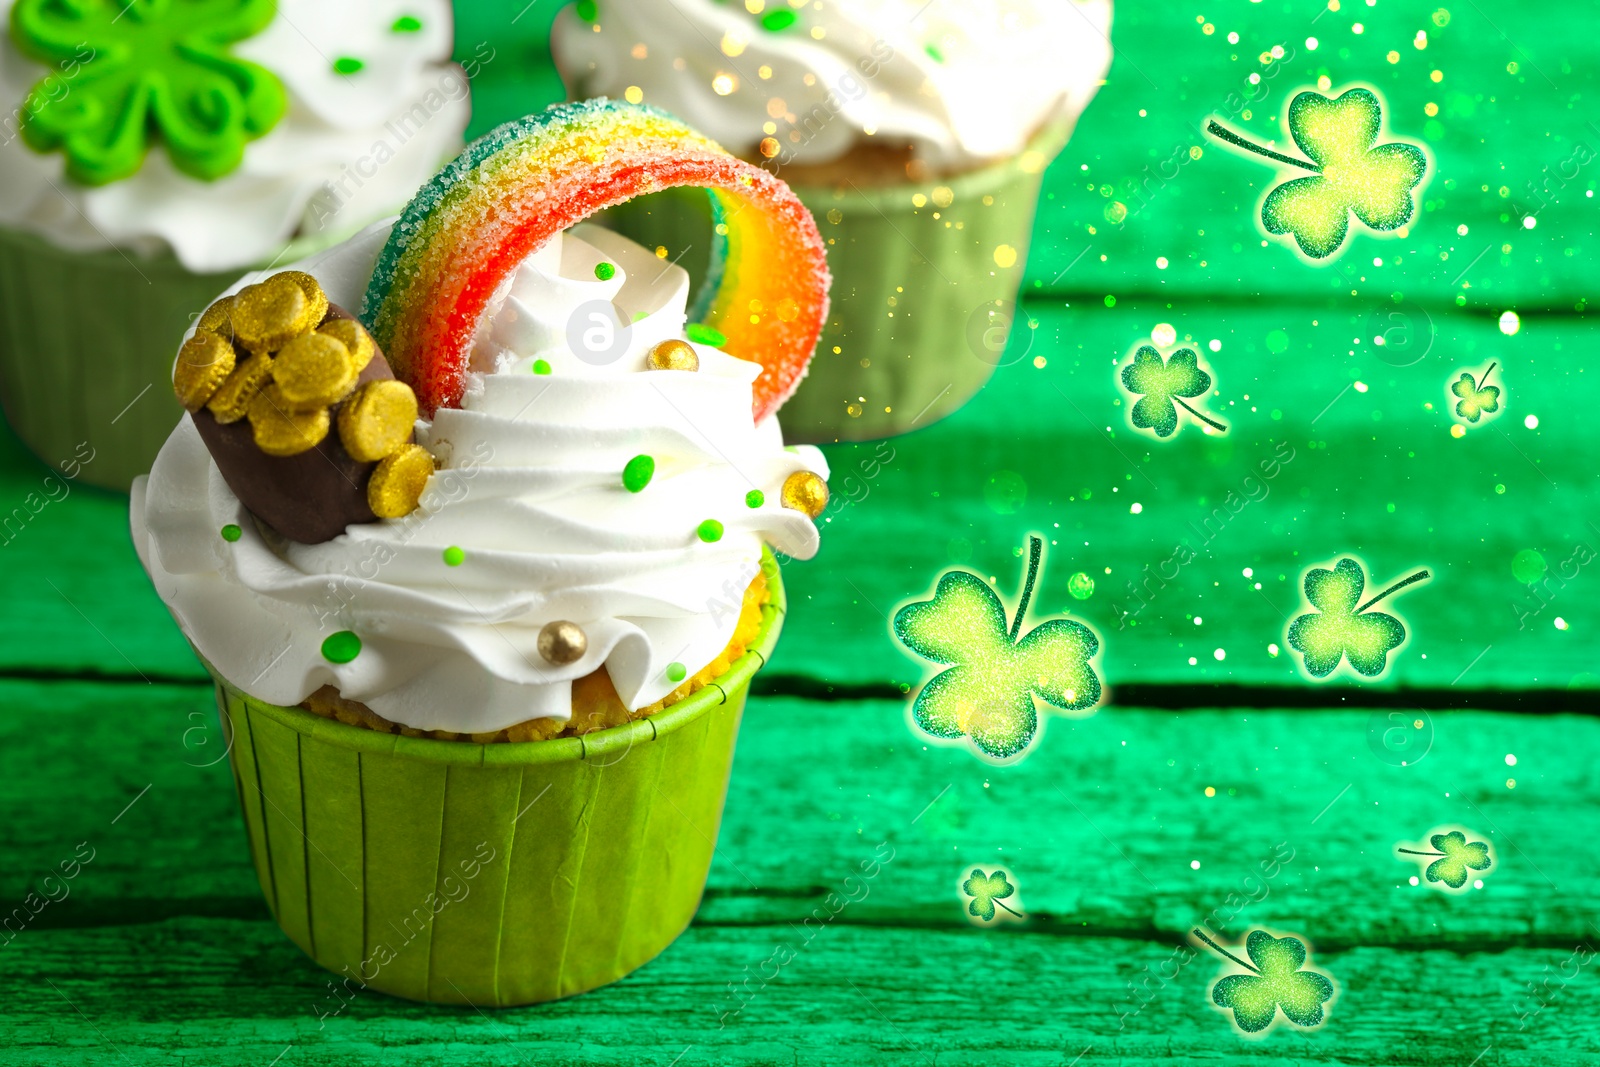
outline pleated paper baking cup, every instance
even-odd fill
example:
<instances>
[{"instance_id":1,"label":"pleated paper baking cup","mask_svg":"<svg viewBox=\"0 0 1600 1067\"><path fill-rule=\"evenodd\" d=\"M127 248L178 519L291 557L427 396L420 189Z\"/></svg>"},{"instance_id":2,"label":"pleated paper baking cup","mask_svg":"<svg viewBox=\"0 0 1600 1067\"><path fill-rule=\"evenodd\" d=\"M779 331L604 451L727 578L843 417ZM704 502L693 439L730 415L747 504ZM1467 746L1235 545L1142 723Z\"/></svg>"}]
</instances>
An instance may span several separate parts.
<instances>
[{"instance_id":1,"label":"pleated paper baking cup","mask_svg":"<svg viewBox=\"0 0 1600 1067\"><path fill-rule=\"evenodd\" d=\"M183 414L170 385L174 354L192 319L238 276L238 271L195 275L169 256L143 258L131 252L69 252L31 234L0 227L0 399L13 430L36 455L53 468L70 459L82 463L79 480L125 492L134 477L149 471L156 454Z\"/></svg>"},{"instance_id":2,"label":"pleated paper baking cup","mask_svg":"<svg viewBox=\"0 0 1600 1067\"><path fill-rule=\"evenodd\" d=\"M1021 284L1043 172L1066 142L1070 123L1043 129L1022 153L1003 162L951 179L870 187L791 185L819 223L832 276L829 317L805 379L779 412L786 442L881 439L926 426L958 410L987 382L1002 359L1015 357L1020 345L1007 346L1016 314L1013 306ZM694 190L667 190L611 210L603 222L684 266L698 280L709 264L711 218L704 194Z\"/></svg>"},{"instance_id":3,"label":"pleated paper baking cup","mask_svg":"<svg viewBox=\"0 0 1600 1067\"><path fill-rule=\"evenodd\" d=\"M708 687L652 716L583 736L527 743L479 744L388 735L256 700L219 677L216 687L254 864L269 905L283 931L318 964L360 986L413 1000L481 1006L523 1005L569 996L615 981L657 956L686 928L697 910L713 854L742 710L752 675L765 663L778 635L785 603L776 565L768 554L763 563L772 593L751 649Z\"/></svg>"},{"instance_id":4,"label":"pleated paper baking cup","mask_svg":"<svg viewBox=\"0 0 1600 1067\"><path fill-rule=\"evenodd\" d=\"M184 334L196 317L248 267L217 273L192 273L171 255L142 256L130 251L71 252L32 234L0 226L0 403L13 430L38 457L54 468L69 460L79 466L78 480L125 492L135 477L149 472L156 455L184 413L171 388L173 362ZM349 236L346 230L304 238L286 245L272 260L290 262Z\"/></svg>"}]
</instances>

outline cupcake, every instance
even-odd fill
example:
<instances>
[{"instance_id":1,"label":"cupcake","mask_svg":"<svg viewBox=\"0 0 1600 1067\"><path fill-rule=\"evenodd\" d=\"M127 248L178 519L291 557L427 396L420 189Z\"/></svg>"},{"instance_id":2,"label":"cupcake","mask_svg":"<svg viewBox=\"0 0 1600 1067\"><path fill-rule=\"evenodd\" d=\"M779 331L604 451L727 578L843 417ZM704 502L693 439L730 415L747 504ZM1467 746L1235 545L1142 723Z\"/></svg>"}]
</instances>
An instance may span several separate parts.
<instances>
[{"instance_id":1,"label":"cupcake","mask_svg":"<svg viewBox=\"0 0 1600 1067\"><path fill-rule=\"evenodd\" d=\"M604 95L653 104L681 117L742 157L784 177L819 220L834 277L835 308L821 338L810 375L781 418L790 441L862 440L905 432L954 412L984 384L1002 358L1025 261L1042 172L1063 145L1110 63L1110 0L849 1L809 4L779 0L582 0L558 15L551 40L569 97ZM688 264L701 263L715 224L700 198L669 194L623 208L610 224Z\"/></svg>"},{"instance_id":2,"label":"cupcake","mask_svg":"<svg viewBox=\"0 0 1600 1067\"><path fill-rule=\"evenodd\" d=\"M158 592L214 678L258 875L280 926L316 961L355 984L418 1000L504 1006L553 999L615 980L661 952L691 920L705 883L749 679L771 654L785 607L774 551L805 559L816 552L828 470L814 447L785 448L773 415L803 371L826 313L827 268L814 222L783 184L652 109L599 103L561 106L490 132L424 187L403 214L280 271L248 273L207 309L175 355L174 393L189 412L131 493L132 538ZM647 190L681 185L711 188L731 218L709 313L690 321L688 272L584 217Z\"/></svg>"},{"instance_id":3,"label":"cupcake","mask_svg":"<svg viewBox=\"0 0 1600 1067\"><path fill-rule=\"evenodd\" d=\"M42 0L0 0L0 91L7 112L0 147L0 397L13 429L48 464L91 453L80 478L121 491L149 464L183 412L168 389L173 341L221 289L248 267L288 261L347 237L399 207L460 145L469 110L467 76L451 62L452 13L445 0L380 0L369 4L248 0L217 4L188 0L90 0L66 5Z\"/></svg>"}]
</instances>

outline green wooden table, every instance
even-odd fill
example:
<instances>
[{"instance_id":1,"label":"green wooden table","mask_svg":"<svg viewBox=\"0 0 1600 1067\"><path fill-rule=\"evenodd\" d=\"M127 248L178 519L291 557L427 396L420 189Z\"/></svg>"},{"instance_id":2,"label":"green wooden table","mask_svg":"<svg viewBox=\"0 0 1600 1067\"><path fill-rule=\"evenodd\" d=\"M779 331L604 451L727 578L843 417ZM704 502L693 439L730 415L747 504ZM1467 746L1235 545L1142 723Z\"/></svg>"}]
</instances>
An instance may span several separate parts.
<instances>
[{"instance_id":1,"label":"green wooden table","mask_svg":"<svg viewBox=\"0 0 1600 1067\"><path fill-rule=\"evenodd\" d=\"M64 861L79 873L0 950L0 1064L589 1064L1337 1062L1355 1064L1575 1064L1600 1062L1597 885L1600 599L1588 560L1600 546L1591 427L1600 399L1588 305L1594 293L1599 16L1588 5L1451 6L1229 0L1213 9L1130 2L1118 7L1112 73L1046 184L1019 332L991 387L955 417L893 442L893 458L873 469L874 446L831 447L836 476L856 474L855 501L830 517L819 559L785 569L792 607L780 648L747 712L710 885L695 925L664 955L621 983L561 1003L494 1013L416 1005L365 993L334 1014L323 974L276 929L253 874L205 676L148 585L128 542L125 499L83 487L48 505L0 548L0 909L21 908ZM1002 769L929 742L907 723L906 695L925 675L890 638L887 615L958 563L1014 596L1030 531L1050 541L1034 617L1070 613L1100 632L1107 701L1090 718L1055 718L1025 761ZM1207 116L1280 146L1283 101L1321 77L1380 89L1393 130L1426 144L1436 167L1405 239L1356 234L1335 266L1308 266L1259 232L1255 209L1273 173L1202 139ZM1411 635L1381 683L1307 682L1281 646L1307 567L1358 555L1378 582L1426 566L1434 577L1394 602ZM1302 936L1340 991L1324 1027L1245 1040L1209 1001L1220 960L1185 954L1186 933L1200 923L1236 942L1255 925ZM1205 402L1231 429L1156 442L1129 429L1112 367L1162 322L1207 348L1218 391ZM459 53L493 56L475 83L475 132L559 96L543 38L555 0L460 6ZM1454 896L1410 881L1420 870L1393 849L1441 825L1460 825L1495 848L1483 886ZM974 866L1012 871L1026 921L973 926L957 884ZM1454 437L1446 384L1494 360L1507 409ZM8 434L0 442L0 504L7 511L47 474ZM893 855L830 921L804 927L861 861ZM1278 449L1290 452L1264 496L1217 519L1217 509ZM1128 596L1186 540L1197 556L1138 602ZM1396 748L1394 727L1418 721L1430 747ZM1075 572L1095 579L1087 600L1067 592Z\"/></svg>"}]
</instances>

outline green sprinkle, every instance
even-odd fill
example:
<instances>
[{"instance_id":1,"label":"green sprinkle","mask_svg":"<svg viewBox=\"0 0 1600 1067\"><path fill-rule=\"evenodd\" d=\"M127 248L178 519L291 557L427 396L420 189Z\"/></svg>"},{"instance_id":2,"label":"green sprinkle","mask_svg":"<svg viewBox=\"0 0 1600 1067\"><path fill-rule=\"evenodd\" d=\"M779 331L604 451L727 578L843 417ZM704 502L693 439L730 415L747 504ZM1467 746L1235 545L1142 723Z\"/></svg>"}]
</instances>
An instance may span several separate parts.
<instances>
[{"instance_id":1,"label":"green sprinkle","mask_svg":"<svg viewBox=\"0 0 1600 1067\"><path fill-rule=\"evenodd\" d=\"M615 266L609 262L600 262L594 268L595 276L601 281L609 280L615 276L616 270Z\"/></svg>"},{"instance_id":2,"label":"green sprinkle","mask_svg":"<svg viewBox=\"0 0 1600 1067\"><path fill-rule=\"evenodd\" d=\"M422 26L421 20L409 15L402 15L392 24L391 31L398 33L410 33L419 31Z\"/></svg>"},{"instance_id":3,"label":"green sprinkle","mask_svg":"<svg viewBox=\"0 0 1600 1067\"><path fill-rule=\"evenodd\" d=\"M654 459L650 455L642 454L630 459L623 470L622 479L624 487L630 492L637 493L643 490L652 480L655 469Z\"/></svg>"},{"instance_id":4,"label":"green sprinkle","mask_svg":"<svg viewBox=\"0 0 1600 1067\"><path fill-rule=\"evenodd\" d=\"M688 338L692 342L714 346L720 346L726 343L726 336L716 329L700 323L691 323L686 326L685 332Z\"/></svg>"},{"instance_id":5,"label":"green sprinkle","mask_svg":"<svg viewBox=\"0 0 1600 1067\"><path fill-rule=\"evenodd\" d=\"M936 62L943 64L945 61L943 56L939 49L931 43L924 46L926 54Z\"/></svg>"},{"instance_id":6,"label":"green sprinkle","mask_svg":"<svg viewBox=\"0 0 1600 1067\"><path fill-rule=\"evenodd\" d=\"M335 60L333 64L333 69L336 73L346 76L356 74L364 68L364 61L353 57L343 56Z\"/></svg>"},{"instance_id":7,"label":"green sprinkle","mask_svg":"<svg viewBox=\"0 0 1600 1067\"><path fill-rule=\"evenodd\" d=\"M575 11L579 18L586 22L593 23L597 20L598 15L597 4L594 0L577 0Z\"/></svg>"},{"instance_id":8,"label":"green sprinkle","mask_svg":"<svg viewBox=\"0 0 1600 1067\"><path fill-rule=\"evenodd\" d=\"M461 565L464 561L466 557L464 550L457 546L450 546L443 550L442 556L446 565L453 567Z\"/></svg>"},{"instance_id":9,"label":"green sprinkle","mask_svg":"<svg viewBox=\"0 0 1600 1067\"><path fill-rule=\"evenodd\" d=\"M532 372L536 375L549 375L551 372L551 366L545 359L536 359L532 365Z\"/></svg>"},{"instance_id":10,"label":"green sprinkle","mask_svg":"<svg viewBox=\"0 0 1600 1067\"><path fill-rule=\"evenodd\" d=\"M686 676L687 672L685 666L680 662L673 661L667 668L666 674L670 681L675 682L681 682Z\"/></svg>"},{"instance_id":11,"label":"green sprinkle","mask_svg":"<svg viewBox=\"0 0 1600 1067\"><path fill-rule=\"evenodd\" d=\"M1116 298L1112 295L1107 295L1104 299L1104 305L1109 308L1116 306Z\"/></svg>"},{"instance_id":12,"label":"green sprinkle","mask_svg":"<svg viewBox=\"0 0 1600 1067\"><path fill-rule=\"evenodd\" d=\"M230 542L236 542L242 537L242 530L237 524L227 524L222 527L220 533L224 540Z\"/></svg>"},{"instance_id":13,"label":"green sprinkle","mask_svg":"<svg viewBox=\"0 0 1600 1067\"><path fill-rule=\"evenodd\" d=\"M764 503L764 493L758 489L747 493L745 497L745 502L748 507L753 509L761 507Z\"/></svg>"},{"instance_id":14,"label":"green sprinkle","mask_svg":"<svg viewBox=\"0 0 1600 1067\"><path fill-rule=\"evenodd\" d=\"M724 526L720 521L713 519L707 519L700 524L697 531L700 540L707 543L712 543L720 540L724 532Z\"/></svg>"},{"instance_id":15,"label":"green sprinkle","mask_svg":"<svg viewBox=\"0 0 1600 1067\"><path fill-rule=\"evenodd\" d=\"M632 322L638 322L648 317L646 312L634 312L632 315Z\"/></svg>"},{"instance_id":16,"label":"green sprinkle","mask_svg":"<svg viewBox=\"0 0 1600 1067\"><path fill-rule=\"evenodd\" d=\"M343 664L354 660L360 653L362 646L361 640L354 632L346 630L334 633L325 639L321 646L322 656L331 663Z\"/></svg>"},{"instance_id":17,"label":"green sprinkle","mask_svg":"<svg viewBox=\"0 0 1600 1067\"><path fill-rule=\"evenodd\" d=\"M797 17L793 10L785 8L778 8L763 15L760 21L762 28L771 32L778 32L788 28L795 24Z\"/></svg>"}]
</instances>

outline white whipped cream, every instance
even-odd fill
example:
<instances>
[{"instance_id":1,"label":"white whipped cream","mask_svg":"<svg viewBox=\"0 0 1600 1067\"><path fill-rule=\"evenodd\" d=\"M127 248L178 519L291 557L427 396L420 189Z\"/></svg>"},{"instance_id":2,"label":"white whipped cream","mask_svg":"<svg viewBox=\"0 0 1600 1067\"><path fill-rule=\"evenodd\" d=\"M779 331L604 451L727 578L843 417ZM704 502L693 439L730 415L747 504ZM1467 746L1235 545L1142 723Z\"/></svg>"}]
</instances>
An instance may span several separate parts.
<instances>
[{"instance_id":1,"label":"white whipped cream","mask_svg":"<svg viewBox=\"0 0 1600 1067\"><path fill-rule=\"evenodd\" d=\"M738 154L754 159L765 136L778 139L777 163L821 163L842 156L865 137L914 146L919 159L941 171L963 170L1021 152L1037 129L1054 120L1072 120L1086 107L1110 64L1111 0L829 0L791 6L787 1L601 0L597 24L586 23L569 7L556 19L551 42L570 97L625 96L631 86L643 92L643 101L669 111ZM776 32L762 28L761 19L780 11L794 11L798 21Z\"/></svg>"},{"instance_id":2,"label":"white whipped cream","mask_svg":"<svg viewBox=\"0 0 1600 1067\"><path fill-rule=\"evenodd\" d=\"M265 534L225 484L190 419L184 419L131 495L132 538L156 588L199 653L235 685L264 701L293 706L327 683L395 722L422 729L487 733L535 717L569 718L571 681L604 665L628 708L651 704L678 686L666 673L677 662L690 676L717 657L734 635L744 590L757 574L764 541L792 556L809 559L818 547L818 529L805 514L780 505L781 484L794 471L828 472L816 448L784 449L775 420L753 423L751 385L760 367L698 344L699 371L647 371L646 353L658 340L683 337L689 275L610 231L582 225L527 259L485 313L462 406L418 422L418 437L440 464L418 512L404 519L353 525L331 542L305 546ZM341 307L356 308L393 219L301 264ZM567 324L581 305L610 300L631 328L617 360L598 367L579 358L567 341ZM552 666L536 650L539 629L558 618L578 623L588 635L587 653L572 665ZM326 636L348 628L362 639L362 652L348 664L329 663L319 651ZM655 477L634 494L621 485L622 467L639 453L655 458ZM706 544L696 532L706 518L724 523L722 539ZM603 260L616 266L615 277L601 282L593 269ZM458 567L442 561L452 545L466 552ZM235 544L218 534L226 523L243 528ZM751 489L765 494L761 507L747 506ZM549 375L531 372L536 359L550 364Z\"/></svg>"},{"instance_id":3,"label":"white whipped cream","mask_svg":"<svg viewBox=\"0 0 1600 1067\"><path fill-rule=\"evenodd\" d=\"M459 148L470 110L468 80L462 68L448 62L452 45L452 12L448 0L277 0L277 16L261 33L232 45L232 54L265 66L279 77L288 97L288 111L265 136L247 143L240 168L213 182L193 178L175 169L157 137L137 174L104 186L84 187L65 177L62 152L35 153L16 132L18 111L29 92L52 69L23 55L0 29L0 93L5 119L0 131L0 224L38 233L71 252L121 248L149 255L169 249L194 273L232 270L267 261L292 238L341 237L395 210ZM357 58L365 65L353 75L338 75L331 64L339 57ZM410 33L390 29L401 16L415 17L422 25ZM0 23L8 16L14 0L0 0ZM475 64L493 59L493 50L481 50Z\"/></svg>"}]
</instances>

